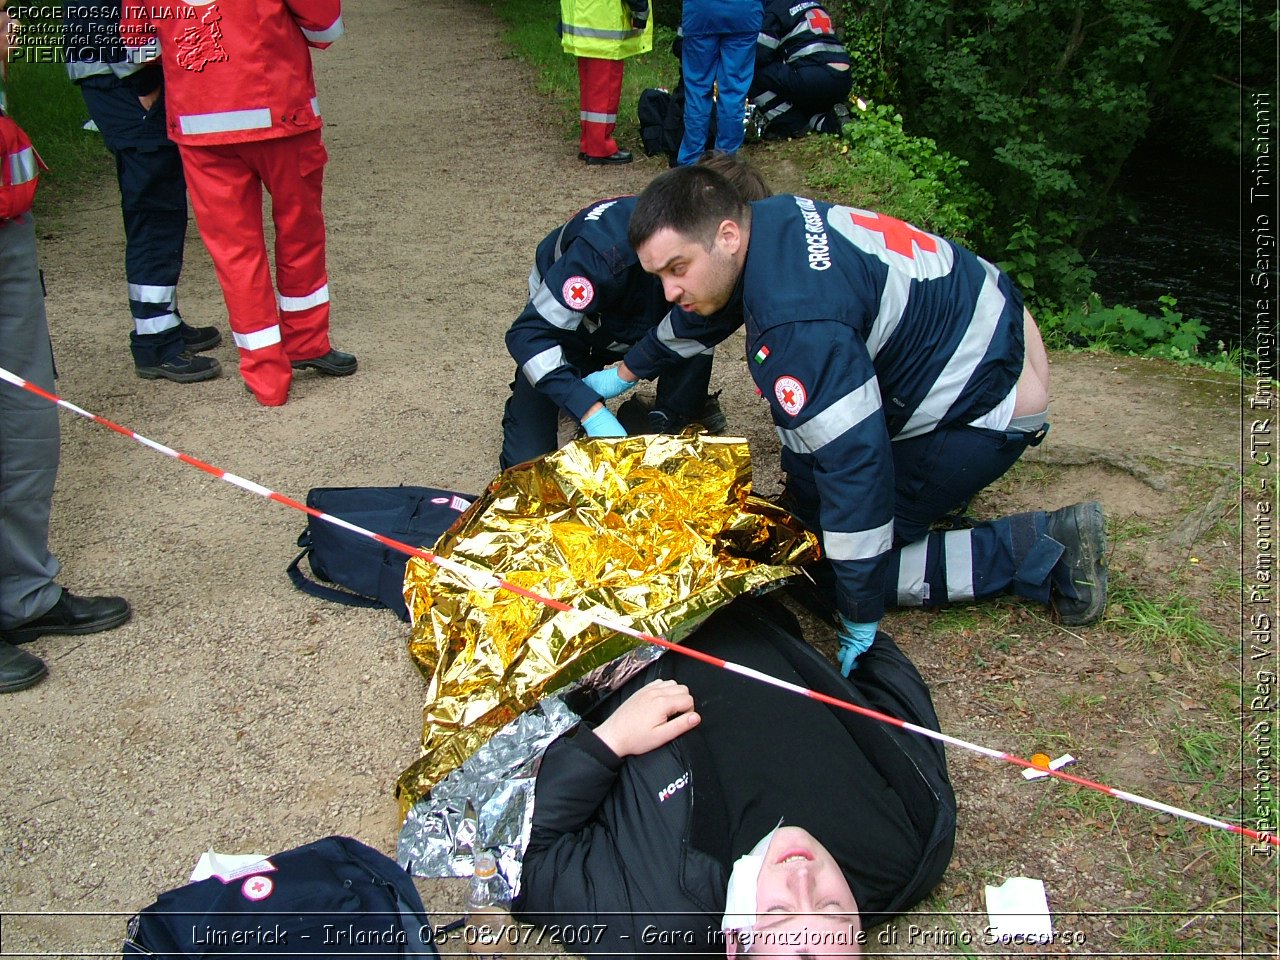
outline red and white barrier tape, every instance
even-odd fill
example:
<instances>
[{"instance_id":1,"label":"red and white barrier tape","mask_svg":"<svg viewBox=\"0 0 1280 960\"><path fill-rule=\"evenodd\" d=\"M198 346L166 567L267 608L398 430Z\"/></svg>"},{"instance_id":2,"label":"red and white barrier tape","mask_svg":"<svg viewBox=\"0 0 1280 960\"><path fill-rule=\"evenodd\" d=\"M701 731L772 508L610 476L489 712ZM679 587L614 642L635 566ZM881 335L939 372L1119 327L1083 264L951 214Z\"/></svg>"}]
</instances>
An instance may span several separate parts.
<instances>
[{"instance_id":1,"label":"red and white barrier tape","mask_svg":"<svg viewBox=\"0 0 1280 960\"><path fill-rule=\"evenodd\" d=\"M900 728L955 747L1037 771L1120 800L1280 847L1280 837L1223 821L1034 763L1011 753L988 748L775 678L756 670L636 630L626 624L595 612L585 614L592 622L609 629L778 688ZM485 571L478 570L393 539L308 506L265 487L159 443L79 407L0 367L0 379L45 399L173 459L179 460L233 485L385 545L407 555L418 557L466 579L474 589L503 589L562 612L576 610L573 606L508 582Z\"/></svg>"}]
</instances>

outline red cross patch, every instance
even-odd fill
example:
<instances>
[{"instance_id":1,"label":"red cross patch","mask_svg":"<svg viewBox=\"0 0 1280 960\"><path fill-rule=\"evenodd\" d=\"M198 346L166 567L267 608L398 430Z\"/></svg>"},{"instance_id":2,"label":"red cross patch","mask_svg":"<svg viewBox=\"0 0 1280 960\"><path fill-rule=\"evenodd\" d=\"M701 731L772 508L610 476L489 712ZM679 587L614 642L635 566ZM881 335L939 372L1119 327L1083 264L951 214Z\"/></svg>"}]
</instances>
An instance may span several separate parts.
<instances>
[{"instance_id":1,"label":"red cross patch","mask_svg":"<svg viewBox=\"0 0 1280 960\"><path fill-rule=\"evenodd\" d=\"M806 14L807 21L812 32L816 34L834 34L833 22L826 12L820 9L810 9Z\"/></svg>"},{"instance_id":2,"label":"red cross patch","mask_svg":"<svg viewBox=\"0 0 1280 960\"><path fill-rule=\"evenodd\" d=\"M562 296L565 303L572 309L576 311L583 311L590 305L594 296L594 288L592 284L587 278L580 276L575 276L566 280L562 288Z\"/></svg>"},{"instance_id":3,"label":"red cross patch","mask_svg":"<svg viewBox=\"0 0 1280 960\"><path fill-rule=\"evenodd\" d=\"M948 275L953 268L955 256L952 247L936 236L898 219L887 215L849 207L832 208L826 219L830 227L860 250L876 257L892 269L903 271L918 280L936 279Z\"/></svg>"},{"instance_id":4,"label":"red cross patch","mask_svg":"<svg viewBox=\"0 0 1280 960\"><path fill-rule=\"evenodd\" d=\"M796 378L789 376L782 376L775 381L774 388L775 397L784 411L794 417L801 411L807 399L806 391L802 383Z\"/></svg>"},{"instance_id":5,"label":"red cross patch","mask_svg":"<svg viewBox=\"0 0 1280 960\"><path fill-rule=\"evenodd\" d=\"M245 880L241 888L242 894L246 899L253 901L260 901L270 896L273 891L274 883L269 877L259 875L251 877Z\"/></svg>"},{"instance_id":6,"label":"red cross patch","mask_svg":"<svg viewBox=\"0 0 1280 960\"><path fill-rule=\"evenodd\" d=\"M883 214L852 211L851 216L854 223L867 229L882 234L887 249L904 256L914 259L916 247L922 251L933 253L937 251L937 244L934 237L903 221Z\"/></svg>"}]
</instances>

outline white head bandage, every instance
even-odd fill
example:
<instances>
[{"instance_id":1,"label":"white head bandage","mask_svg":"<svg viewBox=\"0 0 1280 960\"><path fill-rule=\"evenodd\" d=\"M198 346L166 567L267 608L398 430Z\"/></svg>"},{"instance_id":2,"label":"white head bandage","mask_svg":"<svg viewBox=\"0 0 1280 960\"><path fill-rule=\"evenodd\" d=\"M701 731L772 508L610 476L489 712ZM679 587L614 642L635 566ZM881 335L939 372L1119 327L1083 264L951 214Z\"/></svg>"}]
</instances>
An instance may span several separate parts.
<instances>
[{"instance_id":1,"label":"white head bandage","mask_svg":"<svg viewBox=\"0 0 1280 960\"><path fill-rule=\"evenodd\" d=\"M766 853L777 830L783 824L780 819L778 826L765 835L750 851L735 862L728 882L725 912L722 921L721 931L749 930L754 926L757 912L757 888L759 875L763 866Z\"/></svg>"}]
</instances>

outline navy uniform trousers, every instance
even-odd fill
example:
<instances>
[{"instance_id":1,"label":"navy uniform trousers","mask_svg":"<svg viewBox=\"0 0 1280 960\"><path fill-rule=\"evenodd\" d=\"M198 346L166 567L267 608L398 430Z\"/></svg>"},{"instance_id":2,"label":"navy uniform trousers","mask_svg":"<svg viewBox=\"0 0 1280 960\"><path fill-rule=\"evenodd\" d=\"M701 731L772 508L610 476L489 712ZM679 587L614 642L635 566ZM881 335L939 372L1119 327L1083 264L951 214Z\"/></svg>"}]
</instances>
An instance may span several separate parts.
<instances>
[{"instance_id":1,"label":"navy uniform trousers","mask_svg":"<svg viewBox=\"0 0 1280 960\"><path fill-rule=\"evenodd\" d=\"M933 607L1009 593L1047 604L1054 584L1070 596L1076 595L1067 571L1054 570L1065 548L1045 534L1049 514L1039 510L976 523L964 529L932 531L930 527L962 512L970 499L1005 473L1029 446L1039 445L1049 426L1043 422L1021 429L1013 424L1006 432L962 425L891 443L895 472L895 536L884 593L886 607ZM817 529L817 492L791 475L780 503L812 529ZM835 574L826 560L809 568L818 586L817 595L822 606L835 610Z\"/></svg>"},{"instance_id":2,"label":"navy uniform trousers","mask_svg":"<svg viewBox=\"0 0 1280 960\"><path fill-rule=\"evenodd\" d=\"M186 186L179 151L166 135L163 93L150 110L144 110L135 93L114 75L104 74L83 78L78 84L90 114L115 158L126 242L125 267L130 308L134 325L130 343L136 366L157 366L174 359L184 350L176 290L182 268L187 222Z\"/></svg>"},{"instance_id":3,"label":"navy uniform trousers","mask_svg":"<svg viewBox=\"0 0 1280 960\"><path fill-rule=\"evenodd\" d=\"M48 550L49 517L59 459L59 424L57 408L50 402L8 383L0 383L0 629L11 628L48 612L61 596L61 588L54 583L60 565ZM34 221L29 212L14 220L0 222L0 366L51 393L54 387L54 366L35 247Z\"/></svg>"}]
</instances>

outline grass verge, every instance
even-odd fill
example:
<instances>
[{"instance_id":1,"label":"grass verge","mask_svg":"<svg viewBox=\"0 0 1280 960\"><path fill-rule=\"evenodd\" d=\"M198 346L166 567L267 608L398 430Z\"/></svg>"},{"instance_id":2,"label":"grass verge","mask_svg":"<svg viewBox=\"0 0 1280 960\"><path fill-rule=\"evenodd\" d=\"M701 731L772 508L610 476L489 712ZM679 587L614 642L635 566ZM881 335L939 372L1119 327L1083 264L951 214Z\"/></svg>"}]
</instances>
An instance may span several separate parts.
<instances>
[{"instance_id":1,"label":"grass verge","mask_svg":"<svg viewBox=\"0 0 1280 960\"><path fill-rule=\"evenodd\" d=\"M82 129L89 115L78 89L68 77L56 43L57 21L37 20L24 23L22 31L23 41L9 67L6 86L11 114L26 131L49 169L42 174L36 201L36 214L64 205L111 170L111 158L98 134Z\"/></svg>"}]
</instances>

